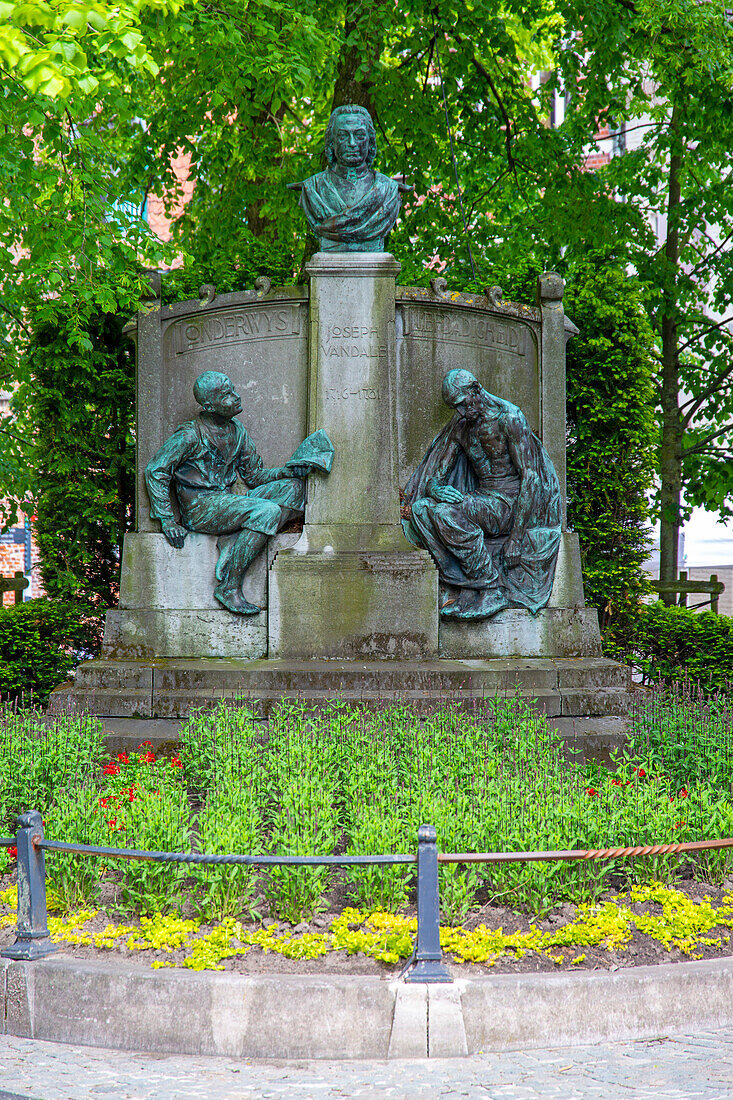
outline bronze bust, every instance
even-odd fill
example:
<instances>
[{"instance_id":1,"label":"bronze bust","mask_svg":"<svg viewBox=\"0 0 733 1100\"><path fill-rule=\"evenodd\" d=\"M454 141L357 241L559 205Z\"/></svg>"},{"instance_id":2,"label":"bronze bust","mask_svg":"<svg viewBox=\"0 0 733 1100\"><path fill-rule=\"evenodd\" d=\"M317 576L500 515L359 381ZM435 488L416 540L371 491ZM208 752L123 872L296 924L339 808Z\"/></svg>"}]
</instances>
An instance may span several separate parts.
<instances>
[{"instance_id":1,"label":"bronze bust","mask_svg":"<svg viewBox=\"0 0 733 1100\"><path fill-rule=\"evenodd\" d=\"M367 110L357 105L345 105L332 111L325 137L325 152L329 168L292 187L301 189L300 204L321 251L347 251L384 252L384 238L394 227L401 205L400 187L396 181L372 169L377 150L374 124Z\"/></svg>"}]
</instances>

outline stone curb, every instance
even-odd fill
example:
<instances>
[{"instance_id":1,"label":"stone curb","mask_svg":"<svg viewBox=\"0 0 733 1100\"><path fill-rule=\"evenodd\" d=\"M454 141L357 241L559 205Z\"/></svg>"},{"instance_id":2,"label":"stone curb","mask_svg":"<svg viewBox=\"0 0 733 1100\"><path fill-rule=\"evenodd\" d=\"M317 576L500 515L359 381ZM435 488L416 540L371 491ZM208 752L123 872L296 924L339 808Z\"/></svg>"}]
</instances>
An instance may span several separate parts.
<instances>
[{"instance_id":1,"label":"stone curb","mask_svg":"<svg viewBox=\"0 0 733 1100\"><path fill-rule=\"evenodd\" d=\"M452 985L424 986L366 977L260 976L145 969L131 965L49 958L29 963L0 960L0 1034L122 1050L269 1059L371 1059L457 1056L484 1052L626 1040L733 1026L733 959L632 968L616 971L494 976L458 980Z\"/></svg>"}]
</instances>

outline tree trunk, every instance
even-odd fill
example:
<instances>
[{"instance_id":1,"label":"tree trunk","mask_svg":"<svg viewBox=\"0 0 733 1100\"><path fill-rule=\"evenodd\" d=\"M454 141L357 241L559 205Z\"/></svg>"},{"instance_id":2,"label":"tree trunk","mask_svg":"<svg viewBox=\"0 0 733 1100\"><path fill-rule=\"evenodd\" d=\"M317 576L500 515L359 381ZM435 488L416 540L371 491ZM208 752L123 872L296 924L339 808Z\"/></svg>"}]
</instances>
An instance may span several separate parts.
<instances>
[{"instance_id":1,"label":"tree trunk","mask_svg":"<svg viewBox=\"0 0 733 1100\"><path fill-rule=\"evenodd\" d=\"M365 107L374 119L375 111L373 96L374 72L383 48L384 27L383 18L374 19L374 9L383 6L381 0L374 0L366 4L353 0L347 0L346 13L344 23L344 41L339 58L331 109L348 104L353 104ZM360 40L349 44L349 40L357 32Z\"/></svg>"},{"instance_id":2,"label":"tree trunk","mask_svg":"<svg viewBox=\"0 0 733 1100\"><path fill-rule=\"evenodd\" d=\"M677 288L680 246L679 242L678 211L681 200L680 176L682 164L682 154L680 144L680 107L675 103L670 124L671 138L668 185L667 236L665 247L666 278L660 319L662 354L661 402L662 412L660 464L660 493L661 515L660 540L660 581L676 582L678 578L678 550L681 525L682 461L682 430L679 401L680 392L677 311ZM674 593L661 595L663 602L669 606L676 602Z\"/></svg>"}]
</instances>

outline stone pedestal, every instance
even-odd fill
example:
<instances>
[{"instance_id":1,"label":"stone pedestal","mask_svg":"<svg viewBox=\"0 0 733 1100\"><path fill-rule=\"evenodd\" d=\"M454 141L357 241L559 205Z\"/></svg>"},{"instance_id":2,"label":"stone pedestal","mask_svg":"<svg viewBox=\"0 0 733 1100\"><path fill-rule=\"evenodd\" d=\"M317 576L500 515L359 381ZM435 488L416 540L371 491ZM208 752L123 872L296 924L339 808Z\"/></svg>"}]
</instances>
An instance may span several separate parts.
<instances>
[{"instance_id":1,"label":"stone pedestal","mask_svg":"<svg viewBox=\"0 0 733 1100\"><path fill-rule=\"evenodd\" d=\"M125 535L121 576L119 608L109 611L106 616L103 650L104 657L143 659L153 657L262 658L267 656L268 644L267 632L268 566L278 551L298 541L298 534L279 535L270 540L267 551L258 557L247 572L243 586L245 598L264 609L259 615L248 617L234 616L216 601L213 594L218 553L216 536L189 533L181 550L171 547L161 533L139 532Z\"/></svg>"},{"instance_id":2,"label":"stone pedestal","mask_svg":"<svg viewBox=\"0 0 733 1100\"><path fill-rule=\"evenodd\" d=\"M271 568L269 614L270 656L285 659L311 657L418 659L437 655L437 572L427 552L415 550L405 539L400 525L395 402L395 279L400 267L390 254L352 253L318 253L307 266L310 282L310 374L309 431L324 428L335 446L335 460L328 478L310 477L303 536L293 549L279 552Z\"/></svg>"}]
</instances>

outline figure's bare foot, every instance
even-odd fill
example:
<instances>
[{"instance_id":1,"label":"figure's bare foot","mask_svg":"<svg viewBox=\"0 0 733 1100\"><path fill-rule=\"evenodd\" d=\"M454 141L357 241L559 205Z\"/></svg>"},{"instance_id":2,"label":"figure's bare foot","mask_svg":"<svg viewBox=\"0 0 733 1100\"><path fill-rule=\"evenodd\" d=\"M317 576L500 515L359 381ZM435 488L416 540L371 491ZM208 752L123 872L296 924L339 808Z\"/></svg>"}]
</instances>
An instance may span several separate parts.
<instances>
[{"instance_id":1,"label":"figure's bare foot","mask_svg":"<svg viewBox=\"0 0 733 1100\"><path fill-rule=\"evenodd\" d=\"M445 595L446 597L440 608L440 613L443 618L459 618L463 617L463 611L466 604L471 602L476 593L474 589L464 589L458 589L446 590Z\"/></svg>"},{"instance_id":2,"label":"figure's bare foot","mask_svg":"<svg viewBox=\"0 0 733 1100\"><path fill-rule=\"evenodd\" d=\"M479 620L488 618L503 610L508 606L505 591L501 588L493 588L473 591L473 599L462 610L460 617L465 620Z\"/></svg>"},{"instance_id":3,"label":"figure's bare foot","mask_svg":"<svg viewBox=\"0 0 733 1100\"><path fill-rule=\"evenodd\" d=\"M261 612L262 608L248 602L243 596L239 588L233 591L229 590L225 590L221 585L214 589L214 597L226 608L234 613L248 616L257 614Z\"/></svg>"}]
</instances>

